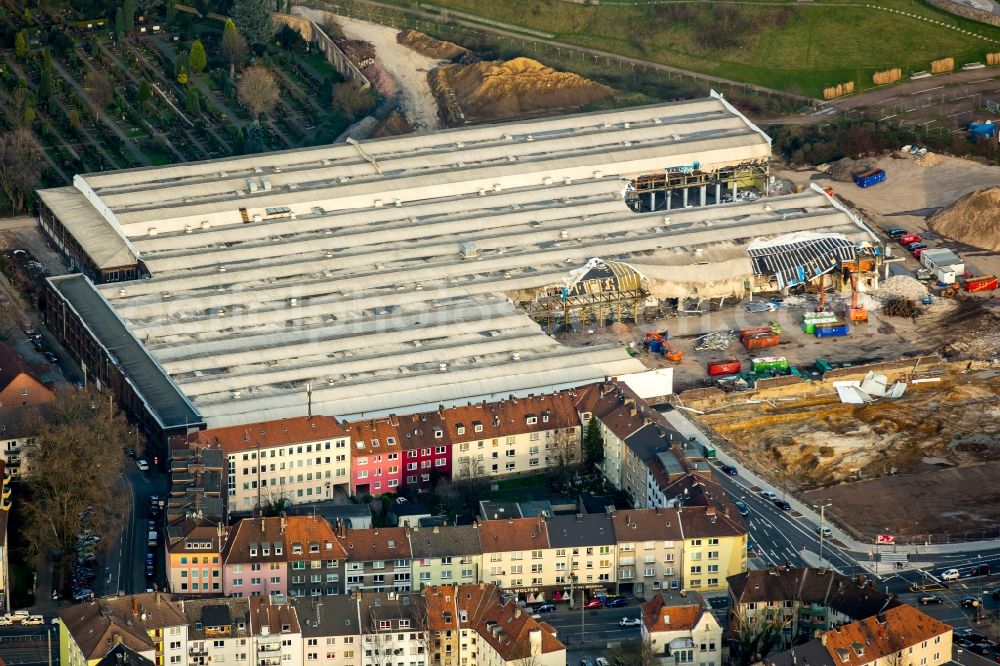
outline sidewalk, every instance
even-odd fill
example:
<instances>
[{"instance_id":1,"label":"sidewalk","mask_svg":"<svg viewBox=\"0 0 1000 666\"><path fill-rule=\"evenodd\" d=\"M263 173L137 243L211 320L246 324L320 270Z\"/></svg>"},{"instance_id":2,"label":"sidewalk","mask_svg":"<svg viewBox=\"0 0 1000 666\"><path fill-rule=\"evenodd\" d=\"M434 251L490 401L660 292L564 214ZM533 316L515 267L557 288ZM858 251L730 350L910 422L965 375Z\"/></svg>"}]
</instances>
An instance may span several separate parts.
<instances>
[{"instance_id":1,"label":"sidewalk","mask_svg":"<svg viewBox=\"0 0 1000 666\"><path fill-rule=\"evenodd\" d=\"M709 444L716 449L717 459L722 463L739 467L741 477L760 490L766 490L784 496L796 513L800 514L818 526L820 522L819 512L801 502L794 496L764 480L742 465L719 446L717 442L709 438L678 409L661 412L666 420L687 439L693 438L699 444ZM892 552L916 555L963 553L1000 549L1000 540L974 542L927 545L891 545ZM857 541L835 525L827 521L825 525L831 528L832 532L831 540L842 545L842 549L856 556L859 565L864 566L864 558L876 545Z\"/></svg>"}]
</instances>

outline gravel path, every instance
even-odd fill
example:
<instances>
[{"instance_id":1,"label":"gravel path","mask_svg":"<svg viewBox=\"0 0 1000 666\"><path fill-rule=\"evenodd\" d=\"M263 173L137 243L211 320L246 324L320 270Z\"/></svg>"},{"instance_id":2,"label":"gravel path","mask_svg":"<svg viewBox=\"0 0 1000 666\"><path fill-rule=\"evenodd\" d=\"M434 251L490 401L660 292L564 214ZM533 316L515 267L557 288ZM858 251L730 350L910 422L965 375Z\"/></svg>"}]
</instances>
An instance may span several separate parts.
<instances>
[{"instance_id":1,"label":"gravel path","mask_svg":"<svg viewBox=\"0 0 1000 666\"><path fill-rule=\"evenodd\" d=\"M322 25L328 16L332 16L340 26L348 39L366 41L374 46L377 60L393 77L400 92L399 104L415 131L431 131L441 127L436 103L427 80L428 72L443 62L420 54L396 42L398 29L358 20L304 7L295 7L293 11Z\"/></svg>"}]
</instances>

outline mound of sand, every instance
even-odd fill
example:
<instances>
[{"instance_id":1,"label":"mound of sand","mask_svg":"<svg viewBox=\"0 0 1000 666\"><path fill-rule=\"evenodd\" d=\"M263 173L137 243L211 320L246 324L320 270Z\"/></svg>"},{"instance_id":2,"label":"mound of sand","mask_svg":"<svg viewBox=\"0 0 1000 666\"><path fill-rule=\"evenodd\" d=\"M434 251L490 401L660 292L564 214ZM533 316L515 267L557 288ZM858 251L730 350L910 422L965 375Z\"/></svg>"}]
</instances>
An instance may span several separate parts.
<instances>
[{"instance_id":1,"label":"mound of sand","mask_svg":"<svg viewBox=\"0 0 1000 666\"><path fill-rule=\"evenodd\" d=\"M846 157L831 163L826 173L834 180L844 182L851 182L855 174L871 169L873 165L869 162L864 160L855 160Z\"/></svg>"},{"instance_id":2,"label":"mound of sand","mask_svg":"<svg viewBox=\"0 0 1000 666\"><path fill-rule=\"evenodd\" d=\"M406 28L397 34L397 42L423 55L440 60L454 60L470 52L466 49L455 43L439 40L418 31Z\"/></svg>"},{"instance_id":3,"label":"mound of sand","mask_svg":"<svg viewBox=\"0 0 1000 666\"><path fill-rule=\"evenodd\" d=\"M977 248L993 251L1000 251L1000 186L970 193L962 197L949 206L942 209L929 218L928 222L931 229L949 238Z\"/></svg>"},{"instance_id":4,"label":"mound of sand","mask_svg":"<svg viewBox=\"0 0 1000 666\"><path fill-rule=\"evenodd\" d=\"M486 61L468 65L449 64L437 68L429 74L428 80L441 108L443 120L450 125L512 117L546 111L575 108L607 98L614 93L613 89L586 79L574 73L558 71L531 59L521 57L506 61Z\"/></svg>"}]
</instances>

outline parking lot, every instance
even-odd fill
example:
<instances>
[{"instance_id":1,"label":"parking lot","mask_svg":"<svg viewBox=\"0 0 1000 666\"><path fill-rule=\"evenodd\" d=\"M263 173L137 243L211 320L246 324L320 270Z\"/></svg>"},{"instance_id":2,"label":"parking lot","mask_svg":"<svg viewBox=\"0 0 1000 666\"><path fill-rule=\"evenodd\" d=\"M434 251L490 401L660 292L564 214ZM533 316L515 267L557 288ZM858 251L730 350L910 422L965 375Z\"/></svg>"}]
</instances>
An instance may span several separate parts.
<instances>
[{"instance_id":1,"label":"parking lot","mask_svg":"<svg viewBox=\"0 0 1000 666\"><path fill-rule=\"evenodd\" d=\"M995 662L1000 659L997 636L998 600L993 597L993 592L1000 589L1000 577L979 576L950 582L947 588L930 590L926 592L906 592L899 595L901 601L912 604L934 618L951 625L955 628L955 644L963 649L976 653Z\"/></svg>"}]
</instances>

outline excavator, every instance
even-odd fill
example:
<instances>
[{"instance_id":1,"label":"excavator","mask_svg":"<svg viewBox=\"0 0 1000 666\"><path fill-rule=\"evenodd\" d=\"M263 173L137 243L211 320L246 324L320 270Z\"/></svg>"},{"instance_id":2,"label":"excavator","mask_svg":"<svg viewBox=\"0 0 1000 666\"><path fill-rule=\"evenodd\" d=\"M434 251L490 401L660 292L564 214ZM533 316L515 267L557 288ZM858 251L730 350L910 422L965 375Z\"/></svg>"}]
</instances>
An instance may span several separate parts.
<instances>
[{"instance_id":1,"label":"excavator","mask_svg":"<svg viewBox=\"0 0 1000 666\"><path fill-rule=\"evenodd\" d=\"M660 333L647 331L643 345L644 347L654 353L660 353L668 360L676 362L683 358L683 352L670 349L668 339L669 335L667 331Z\"/></svg>"},{"instance_id":2,"label":"excavator","mask_svg":"<svg viewBox=\"0 0 1000 666\"><path fill-rule=\"evenodd\" d=\"M851 321L860 322L868 322L868 313L867 309L859 305L858 291L857 286L857 273L852 271L850 274L850 281L852 294L851 301L851 306L848 311L848 317Z\"/></svg>"}]
</instances>

